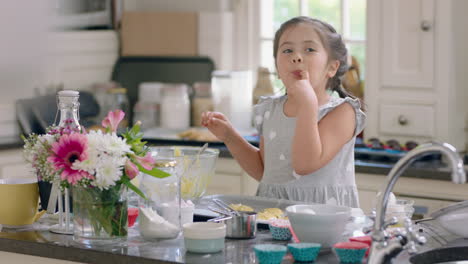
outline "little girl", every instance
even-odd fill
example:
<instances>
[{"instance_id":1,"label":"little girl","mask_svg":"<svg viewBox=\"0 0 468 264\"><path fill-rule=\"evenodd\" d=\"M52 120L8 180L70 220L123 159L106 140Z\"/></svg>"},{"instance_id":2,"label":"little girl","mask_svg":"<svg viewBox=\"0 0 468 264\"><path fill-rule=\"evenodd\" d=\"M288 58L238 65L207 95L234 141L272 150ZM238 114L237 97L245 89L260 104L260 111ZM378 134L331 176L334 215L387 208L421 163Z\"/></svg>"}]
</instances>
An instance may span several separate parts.
<instances>
[{"instance_id":1,"label":"little girl","mask_svg":"<svg viewBox=\"0 0 468 264\"><path fill-rule=\"evenodd\" d=\"M259 148L252 146L236 131L222 113L207 112L202 115L202 125L206 127L227 146L232 155L249 175L260 182L257 192L258 196L287 199L297 201L343 205L353 207L359 207L358 194L355 182L354 167L354 151L355 137L364 129L365 115L361 110L360 101L347 93L341 85L340 77L347 71L347 50L340 36L332 26L319 20L301 16L283 23L275 35L274 44L274 56L278 75L286 89L286 95L264 98L254 107L254 120L260 136ZM339 97L328 94L338 93Z\"/></svg>"}]
</instances>

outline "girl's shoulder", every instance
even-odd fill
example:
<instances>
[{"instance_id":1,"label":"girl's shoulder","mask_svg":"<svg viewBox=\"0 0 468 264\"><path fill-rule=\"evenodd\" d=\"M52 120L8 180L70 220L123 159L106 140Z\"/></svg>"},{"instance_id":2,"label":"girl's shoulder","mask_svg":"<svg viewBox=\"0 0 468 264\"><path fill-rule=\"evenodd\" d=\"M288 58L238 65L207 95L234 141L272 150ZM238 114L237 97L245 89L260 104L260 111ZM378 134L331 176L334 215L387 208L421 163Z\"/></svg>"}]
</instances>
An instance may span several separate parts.
<instances>
[{"instance_id":1,"label":"girl's shoulder","mask_svg":"<svg viewBox=\"0 0 468 264\"><path fill-rule=\"evenodd\" d=\"M260 97L258 103L257 102L256 106L263 106L275 105L281 103L286 97L286 95L275 95L273 96L262 96Z\"/></svg>"},{"instance_id":2,"label":"girl's shoulder","mask_svg":"<svg viewBox=\"0 0 468 264\"><path fill-rule=\"evenodd\" d=\"M362 112L361 107L361 103L359 99L358 98L344 97L346 98L335 97L331 97L328 103L325 104L321 106L320 107L319 111L324 113L325 114L329 112L339 106L345 103L349 103L355 110L357 112Z\"/></svg>"},{"instance_id":3,"label":"girl's shoulder","mask_svg":"<svg viewBox=\"0 0 468 264\"><path fill-rule=\"evenodd\" d=\"M346 98L335 97L331 97L328 103L325 104L320 107L319 112L319 120L321 119L327 114L333 110L337 107L345 103L349 103L351 105L355 112L356 122L356 132L359 133L365 127L366 121L366 115L361 109L361 103L359 99L358 98L344 97Z\"/></svg>"}]
</instances>

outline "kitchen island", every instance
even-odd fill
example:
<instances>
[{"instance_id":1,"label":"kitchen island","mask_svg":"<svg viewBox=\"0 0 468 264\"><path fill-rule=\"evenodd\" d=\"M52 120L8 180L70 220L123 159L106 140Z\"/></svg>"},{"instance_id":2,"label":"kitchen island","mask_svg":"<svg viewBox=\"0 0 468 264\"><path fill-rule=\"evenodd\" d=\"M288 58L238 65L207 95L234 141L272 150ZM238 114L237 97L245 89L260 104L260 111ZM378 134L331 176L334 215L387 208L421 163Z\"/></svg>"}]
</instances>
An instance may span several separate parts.
<instances>
[{"instance_id":1,"label":"kitchen island","mask_svg":"<svg viewBox=\"0 0 468 264\"><path fill-rule=\"evenodd\" d=\"M7 230L0 231L0 260L5 261L4 255L14 255L16 263L30 263L20 259L31 259L31 256L37 256L35 263L62 263L58 260L63 260L67 263L111 263L115 264L122 263L142 264L159 263L197 263L210 264L231 263L235 264L250 263L258 263L253 250L253 245L265 243L284 244L289 242L273 240L267 229L260 229L255 239L226 239L224 251L213 254L198 254L186 252L182 235L175 239L147 241L142 238L136 228L130 228L128 240L120 243L96 246L85 245L74 242L72 236L50 233L45 225L35 224L23 231ZM448 247L468 247L468 240L456 236L443 229L434 221L424 221L416 226L419 230L429 241L419 249L419 254L434 249ZM314 263L340 263L333 252L329 250L322 250ZM396 263L410 263L410 255L404 251L395 258ZM282 264L295 263L289 252L283 259ZM459 258L468 257L468 251ZM420 259L421 263L429 263L424 259Z\"/></svg>"},{"instance_id":2,"label":"kitchen island","mask_svg":"<svg viewBox=\"0 0 468 264\"><path fill-rule=\"evenodd\" d=\"M41 230L34 230L19 232L12 230L0 232L0 259L2 259L2 252L8 252L83 263L131 263L135 264L158 263L197 263L212 264L231 263L235 264L248 263L258 263L253 250L253 245L264 243L287 244L287 242L273 240L268 229L259 230L255 239L226 239L224 251L213 254L199 254L186 252L182 234L177 239L148 241L143 239L136 228L130 228L127 241L114 244L95 246L84 245L74 242L72 236L51 233L43 228ZM339 263L334 254L329 250L323 250L315 263ZM290 253L283 258L283 263L295 263Z\"/></svg>"}]
</instances>

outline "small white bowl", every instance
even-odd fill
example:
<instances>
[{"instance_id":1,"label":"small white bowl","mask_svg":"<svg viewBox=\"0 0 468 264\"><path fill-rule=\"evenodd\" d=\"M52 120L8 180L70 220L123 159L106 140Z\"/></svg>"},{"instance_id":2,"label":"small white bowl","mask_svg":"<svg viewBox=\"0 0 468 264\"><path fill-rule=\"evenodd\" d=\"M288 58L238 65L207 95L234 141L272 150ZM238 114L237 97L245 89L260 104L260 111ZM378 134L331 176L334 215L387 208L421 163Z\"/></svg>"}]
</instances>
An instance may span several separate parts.
<instances>
[{"instance_id":1,"label":"small white bowl","mask_svg":"<svg viewBox=\"0 0 468 264\"><path fill-rule=\"evenodd\" d=\"M293 205L286 208L286 212L292 227L300 242L320 243L325 248L331 248L334 244L342 239L342 235L345 230L345 227L351 216L351 207L322 204L311 204L309 205Z\"/></svg>"},{"instance_id":2,"label":"small white bowl","mask_svg":"<svg viewBox=\"0 0 468 264\"><path fill-rule=\"evenodd\" d=\"M196 253L213 253L221 251L224 249L224 243L226 232L226 228L225 224L221 223L207 222L197 222L193 223L187 223L183 225L183 230L185 247L188 251Z\"/></svg>"}]
</instances>

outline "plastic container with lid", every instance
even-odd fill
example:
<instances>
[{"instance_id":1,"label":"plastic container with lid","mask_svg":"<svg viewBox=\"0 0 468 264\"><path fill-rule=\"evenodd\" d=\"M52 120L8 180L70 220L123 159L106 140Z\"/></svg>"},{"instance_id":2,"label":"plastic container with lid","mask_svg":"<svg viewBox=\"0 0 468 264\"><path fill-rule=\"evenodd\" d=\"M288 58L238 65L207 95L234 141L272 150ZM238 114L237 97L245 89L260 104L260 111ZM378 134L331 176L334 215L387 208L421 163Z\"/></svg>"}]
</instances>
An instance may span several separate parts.
<instances>
[{"instance_id":1,"label":"plastic container with lid","mask_svg":"<svg viewBox=\"0 0 468 264\"><path fill-rule=\"evenodd\" d=\"M161 98L161 91L164 83L154 82L146 82L140 84L139 87L138 100L133 109L133 122L141 121L143 129L160 126Z\"/></svg>"},{"instance_id":2,"label":"plastic container with lid","mask_svg":"<svg viewBox=\"0 0 468 264\"><path fill-rule=\"evenodd\" d=\"M161 126L165 128L174 129L187 129L190 125L190 103L188 95L188 85L184 84L165 84L163 87L163 93L161 105Z\"/></svg>"},{"instance_id":3,"label":"plastic container with lid","mask_svg":"<svg viewBox=\"0 0 468 264\"><path fill-rule=\"evenodd\" d=\"M212 111L214 110L212 96L211 87L211 83L198 82L193 84L194 91L194 95L192 99L192 103L191 106L192 110L191 115L192 113L191 126L201 126L201 117L203 112Z\"/></svg>"}]
</instances>

